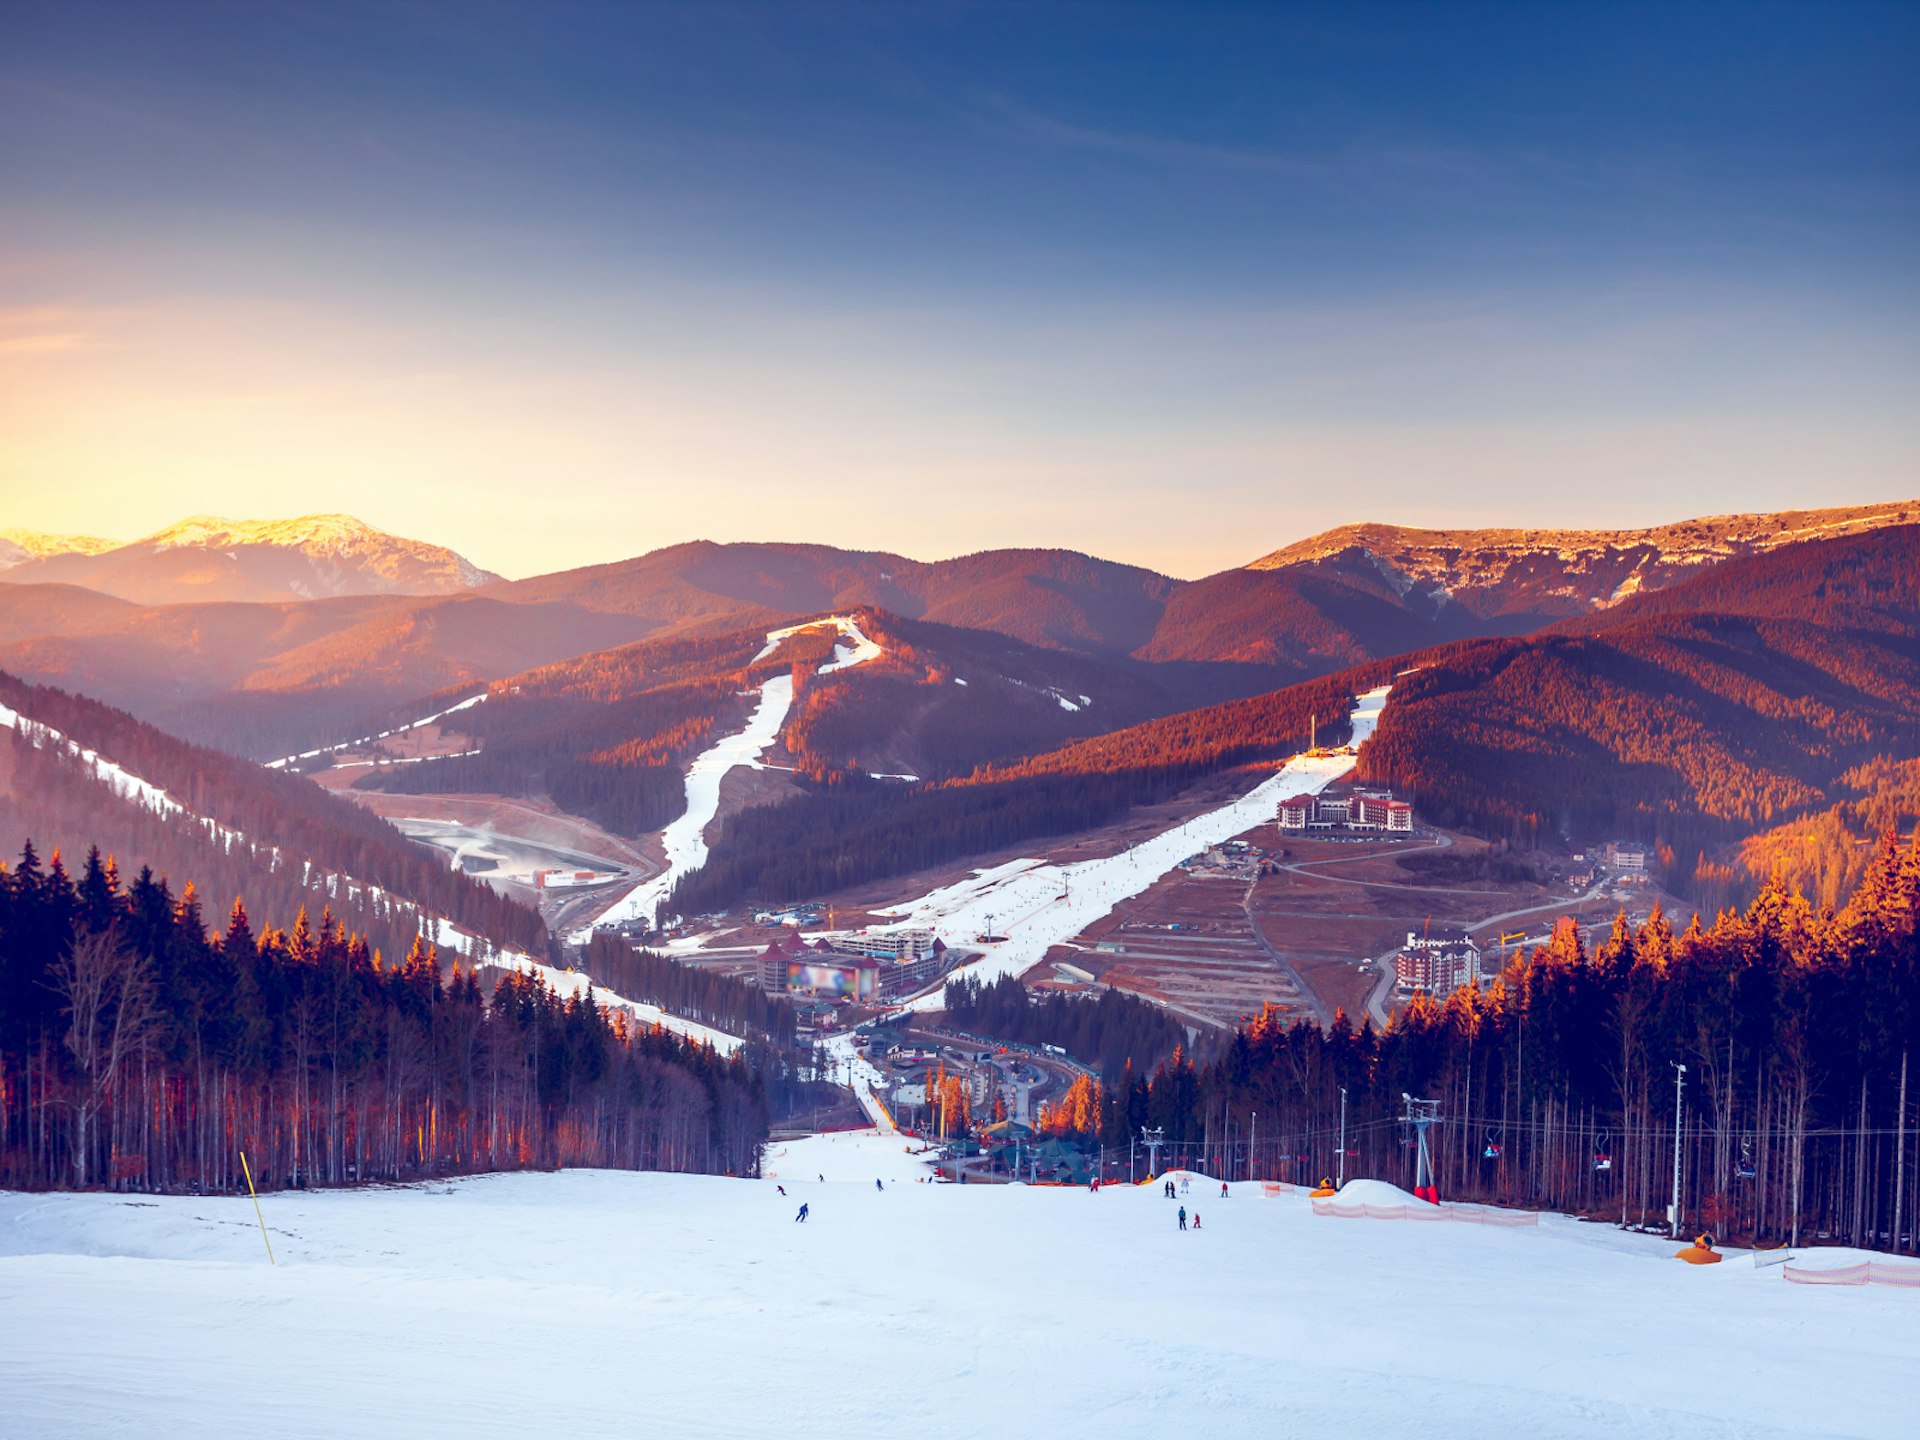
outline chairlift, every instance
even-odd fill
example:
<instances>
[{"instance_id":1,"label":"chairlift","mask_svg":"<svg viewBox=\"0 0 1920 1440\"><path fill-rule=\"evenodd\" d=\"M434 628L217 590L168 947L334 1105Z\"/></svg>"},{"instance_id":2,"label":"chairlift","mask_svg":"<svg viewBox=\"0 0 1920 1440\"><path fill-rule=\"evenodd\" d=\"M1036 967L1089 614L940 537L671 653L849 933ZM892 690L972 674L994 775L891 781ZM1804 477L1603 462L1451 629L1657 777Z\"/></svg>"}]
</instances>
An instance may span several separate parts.
<instances>
[{"instance_id":1,"label":"chairlift","mask_svg":"<svg viewBox=\"0 0 1920 1440\"><path fill-rule=\"evenodd\" d=\"M1751 1152L1751 1140L1743 1138L1741 1142L1741 1153L1735 1167L1735 1174L1738 1179L1749 1180L1755 1177L1756 1172Z\"/></svg>"},{"instance_id":2,"label":"chairlift","mask_svg":"<svg viewBox=\"0 0 1920 1440\"><path fill-rule=\"evenodd\" d=\"M1612 1161L1610 1150L1610 1136L1604 1133L1596 1145L1593 1160L1593 1169L1597 1172L1611 1171Z\"/></svg>"},{"instance_id":3,"label":"chairlift","mask_svg":"<svg viewBox=\"0 0 1920 1440\"><path fill-rule=\"evenodd\" d=\"M1501 1158L1502 1148L1500 1144L1494 1137L1493 1132L1489 1132L1483 1154L1483 1158L1487 1160L1497 1160Z\"/></svg>"}]
</instances>

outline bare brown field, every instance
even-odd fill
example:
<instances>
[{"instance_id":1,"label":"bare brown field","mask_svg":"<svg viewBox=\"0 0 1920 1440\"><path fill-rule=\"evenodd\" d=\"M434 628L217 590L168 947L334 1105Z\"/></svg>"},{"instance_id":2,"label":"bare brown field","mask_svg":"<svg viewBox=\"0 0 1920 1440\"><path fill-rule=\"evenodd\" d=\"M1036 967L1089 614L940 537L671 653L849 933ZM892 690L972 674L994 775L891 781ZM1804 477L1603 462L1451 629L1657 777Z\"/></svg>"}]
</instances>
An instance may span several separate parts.
<instances>
[{"instance_id":1,"label":"bare brown field","mask_svg":"<svg viewBox=\"0 0 1920 1440\"><path fill-rule=\"evenodd\" d=\"M1312 1004L1287 966L1271 954L1250 923L1244 904L1248 888L1242 879L1199 878L1178 870L1093 924L1066 945L1052 949L1038 973L1054 977L1053 963L1066 962L1092 972L1101 983L1149 997L1196 1021L1227 1027L1237 1025L1270 1003L1290 1013L1312 1014Z\"/></svg>"}]
</instances>

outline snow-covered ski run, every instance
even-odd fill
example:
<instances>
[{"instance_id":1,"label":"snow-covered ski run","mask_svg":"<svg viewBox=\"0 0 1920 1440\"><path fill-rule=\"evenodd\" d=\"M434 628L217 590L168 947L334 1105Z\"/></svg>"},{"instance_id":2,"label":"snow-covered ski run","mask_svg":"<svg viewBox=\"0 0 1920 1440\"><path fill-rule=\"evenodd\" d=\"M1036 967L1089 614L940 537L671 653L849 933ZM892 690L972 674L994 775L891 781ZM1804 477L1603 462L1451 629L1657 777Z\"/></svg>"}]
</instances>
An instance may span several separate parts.
<instances>
[{"instance_id":1,"label":"snow-covered ski run","mask_svg":"<svg viewBox=\"0 0 1920 1440\"><path fill-rule=\"evenodd\" d=\"M248 1198L0 1193L0 1433L17 1440L136 1434L147 1437L714 1436L814 1440L901 1436L1114 1440L1166 1436L1418 1437L1422 1440L1777 1440L1790 1434L1909 1440L1920 1395L1920 1293L1891 1288L1798 1286L1736 1251L1711 1268L1676 1263L1673 1242L1548 1214L1535 1227L1413 1223L1317 1216L1307 1196L1196 1176L1181 1203L1204 1227L1183 1232L1157 1184L1078 1189L928 1184L917 1141L859 1131L773 1144L761 1180L577 1170L326 1192L271 1192L260 1199L277 1264L269 1265ZM1371 1179L1350 1183L1348 1199L1412 1198ZM1839 1266L1860 1253L1810 1250L1801 1263Z\"/></svg>"},{"instance_id":2,"label":"snow-covered ski run","mask_svg":"<svg viewBox=\"0 0 1920 1440\"><path fill-rule=\"evenodd\" d=\"M789 673L770 678L760 687L758 703L746 727L717 741L692 762L685 780L686 808L661 834L667 863L664 871L630 890L590 923L568 936L573 943L584 944L596 930L635 920L657 925L659 911L681 879L705 866L709 852L705 832L718 814L722 779L735 767L764 768L760 756L777 740L793 700L793 678ZM774 654L785 639L806 631L833 626L847 643L836 645L833 658L820 666L818 673L827 674L864 664L883 653L879 646L864 634L854 616L836 615L773 630L754 659L755 663Z\"/></svg>"},{"instance_id":3,"label":"snow-covered ski run","mask_svg":"<svg viewBox=\"0 0 1920 1440\"><path fill-rule=\"evenodd\" d=\"M1331 753L1295 755L1264 781L1234 801L1175 826L1110 857L1061 866L1027 858L975 873L969 878L883 911L900 918L878 929L929 927L950 945L976 946L977 936L996 936L980 945L983 956L954 974L986 981L1020 973L1042 960L1048 949L1075 936L1123 901L1142 893L1193 854L1274 819L1281 802L1299 793L1317 793L1353 767L1353 751L1372 736L1391 689L1385 684L1358 697L1351 715L1352 735L1349 745ZM912 1004L921 1011L941 1008L944 993L938 988Z\"/></svg>"}]
</instances>

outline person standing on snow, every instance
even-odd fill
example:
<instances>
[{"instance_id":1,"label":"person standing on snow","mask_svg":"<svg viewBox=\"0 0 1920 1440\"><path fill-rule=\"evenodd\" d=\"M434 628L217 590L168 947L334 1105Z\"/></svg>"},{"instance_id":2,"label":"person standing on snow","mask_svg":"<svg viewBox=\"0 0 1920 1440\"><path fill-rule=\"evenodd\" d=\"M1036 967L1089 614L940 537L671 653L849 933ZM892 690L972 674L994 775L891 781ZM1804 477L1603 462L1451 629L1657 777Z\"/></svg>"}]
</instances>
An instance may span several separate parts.
<instances>
[{"instance_id":1,"label":"person standing on snow","mask_svg":"<svg viewBox=\"0 0 1920 1440\"><path fill-rule=\"evenodd\" d=\"M1201 1227L1200 1222L1200 1218L1196 1209L1193 1215L1192 1220L1192 1229L1197 1230Z\"/></svg>"},{"instance_id":2,"label":"person standing on snow","mask_svg":"<svg viewBox=\"0 0 1920 1440\"><path fill-rule=\"evenodd\" d=\"M807 1220L809 1212L809 1204L803 1202L795 1218L796 1223L803 1223Z\"/></svg>"},{"instance_id":3,"label":"person standing on snow","mask_svg":"<svg viewBox=\"0 0 1920 1440\"><path fill-rule=\"evenodd\" d=\"M1180 1206L1178 1213L1178 1229L1184 1232L1187 1228L1187 1213L1184 1206Z\"/></svg>"},{"instance_id":4,"label":"person standing on snow","mask_svg":"<svg viewBox=\"0 0 1920 1440\"><path fill-rule=\"evenodd\" d=\"M783 1184L778 1184L776 1188L779 1194L783 1197L786 1195Z\"/></svg>"},{"instance_id":5,"label":"person standing on snow","mask_svg":"<svg viewBox=\"0 0 1920 1440\"><path fill-rule=\"evenodd\" d=\"M876 1178L876 1190L880 1191L884 1191L884 1183L878 1178Z\"/></svg>"},{"instance_id":6,"label":"person standing on snow","mask_svg":"<svg viewBox=\"0 0 1920 1440\"><path fill-rule=\"evenodd\" d=\"M1221 1185L1221 1198L1228 1198L1229 1191L1227 1183L1223 1181Z\"/></svg>"}]
</instances>

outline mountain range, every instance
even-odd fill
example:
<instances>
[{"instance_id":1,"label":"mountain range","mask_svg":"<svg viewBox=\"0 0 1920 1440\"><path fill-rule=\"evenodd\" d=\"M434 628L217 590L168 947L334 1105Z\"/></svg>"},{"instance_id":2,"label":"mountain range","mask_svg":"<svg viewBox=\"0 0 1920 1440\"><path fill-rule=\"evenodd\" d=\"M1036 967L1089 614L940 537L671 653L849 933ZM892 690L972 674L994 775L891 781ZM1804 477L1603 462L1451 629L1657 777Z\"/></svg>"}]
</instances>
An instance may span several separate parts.
<instances>
[{"instance_id":1,"label":"mountain range","mask_svg":"<svg viewBox=\"0 0 1920 1440\"><path fill-rule=\"evenodd\" d=\"M794 778L766 781L761 796L786 803L740 815L701 882L703 903L726 904L740 891L882 874L1095 824L1206 776L1296 749L1309 714L1337 736L1341 697L1400 675L1362 771L1418 795L1425 813L1463 828L1530 843L1599 832L1655 838L1701 854L1846 800L1862 765L1920 757L1920 501L1609 531L1428 531L1349 526L1191 582L1065 550L999 550L932 562L811 544L682 544L631 559L512 582L485 574L444 548L389 537L345 516L249 524L196 518L134 544L100 549L23 537L27 558L0 575L0 672L112 705L174 737L262 760L385 729L486 691L493 703L461 712L468 756L367 773L380 788L537 796L629 836L654 831L674 811L687 758L743 714L743 694L770 673L760 647L767 630L828 613L853 613L883 648L879 660L827 677L804 667L781 741ZM159 600L197 583L258 598Z\"/></svg>"},{"instance_id":2,"label":"mountain range","mask_svg":"<svg viewBox=\"0 0 1920 1440\"><path fill-rule=\"evenodd\" d=\"M113 550L45 554L1 571L0 669L95 695L189 738L266 758L336 737L343 725L390 716L420 697L637 641L736 633L859 606L1125 668L1175 708L1247 696L1367 661L1458 640L1517 634L1600 611L1735 558L1818 536L1856 534L1920 520L1920 501L1770 515L1734 515L1628 531L1414 531L1381 526L1345 527L1196 581L1061 550L996 550L935 562L807 544L681 544L630 559L511 582L492 577L444 548L388 536L346 516L238 523L199 518Z\"/></svg>"}]
</instances>

